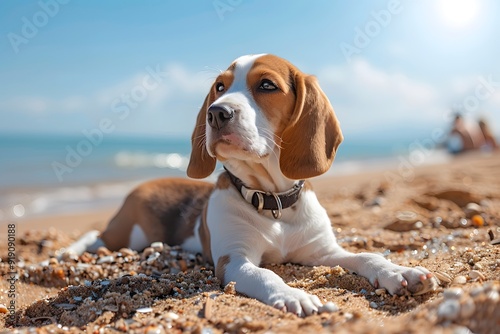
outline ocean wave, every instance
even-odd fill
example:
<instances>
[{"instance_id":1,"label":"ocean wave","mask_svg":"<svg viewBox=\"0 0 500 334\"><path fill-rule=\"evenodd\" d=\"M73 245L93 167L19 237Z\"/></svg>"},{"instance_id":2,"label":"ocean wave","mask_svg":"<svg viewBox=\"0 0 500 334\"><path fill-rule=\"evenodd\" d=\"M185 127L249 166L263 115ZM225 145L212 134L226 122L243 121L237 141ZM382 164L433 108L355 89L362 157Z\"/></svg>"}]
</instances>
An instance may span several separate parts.
<instances>
[{"instance_id":1,"label":"ocean wave","mask_svg":"<svg viewBox=\"0 0 500 334\"><path fill-rule=\"evenodd\" d=\"M77 214L85 212L94 212L100 210L118 209L122 202L131 191L140 184L148 180L157 178L149 178L135 179L132 181L127 181L100 183L89 185L77 185L68 187L50 188L39 190L34 189L28 190L15 189L8 192L0 193L0 221L21 221L28 218L50 215L73 214ZM218 168L206 181L213 182L217 179L217 175L222 172L222 168Z\"/></svg>"},{"instance_id":2,"label":"ocean wave","mask_svg":"<svg viewBox=\"0 0 500 334\"><path fill-rule=\"evenodd\" d=\"M18 220L48 214L57 214L78 213L90 210L103 209L118 206L128 193L144 180L133 181L105 184L99 184L88 186L79 186L54 188L37 191L14 191L5 196L2 196L0 203L0 220Z\"/></svg>"},{"instance_id":3,"label":"ocean wave","mask_svg":"<svg viewBox=\"0 0 500 334\"><path fill-rule=\"evenodd\" d=\"M111 156L113 164L90 168L85 171L93 176L92 183L75 184L58 187L46 187L34 185L32 189L13 188L0 190L0 221L22 220L31 217L53 214L70 214L107 209L118 208L129 192L139 184L147 180L162 177L185 177L185 173L189 160L188 156L177 153L150 153L139 151L128 151L122 150ZM393 170L402 170L406 172L414 167L443 163L449 161L450 157L444 150L433 150L426 152L408 152L400 155L374 159L357 159L336 161L324 177L350 175L368 171ZM222 167L219 163L216 171L206 181L215 181L218 174L222 171ZM128 179L114 179L110 176L118 176Z\"/></svg>"},{"instance_id":4,"label":"ocean wave","mask_svg":"<svg viewBox=\"0 0 500 334\"><path fill-rule=\"evenodd\" d=\"M449 162L453 158L443 149L433 149L435 150L421 151L410 151L396 155L382 158L360 159L356 159L340 161L335 161L330 169L324 176L334 176L351 175L371 171L376 171L397 169L401 167L414 169L420 166L435 165Z\"/></svg>"},{"instance_id":5,"label":"ocean wave","mask_svg":"<svg viewBox=\"0 0 500 334\"><path fill-rule=\"evenodd\" d=\"M189 162L189 158L177 153L151 153L136 151L121 151L114 155L114 161L116 165L121 168L141 168L148 167L167 168L176 170L185 171Z\"/></svg>"}]
</instances>

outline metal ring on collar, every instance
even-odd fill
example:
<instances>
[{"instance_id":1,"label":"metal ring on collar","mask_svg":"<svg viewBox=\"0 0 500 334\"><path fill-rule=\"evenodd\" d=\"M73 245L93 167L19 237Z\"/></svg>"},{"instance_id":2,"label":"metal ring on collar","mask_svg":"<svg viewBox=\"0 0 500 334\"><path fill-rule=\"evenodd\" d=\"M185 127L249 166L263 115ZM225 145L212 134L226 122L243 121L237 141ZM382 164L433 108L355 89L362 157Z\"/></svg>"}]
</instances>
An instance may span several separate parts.
<instances>
[{"instance_id":1,"label":"metal ring on collar","mask_svg":"<svg viewBox=\"0 0 500 334\"><path fill-rule=\"evenodd\" d=\"M279 197L276 193L271 193L273 196L275 198L278 209L276 210L271 210L274 218L276 219L280 219L282 215L282 205L281 201Z\"/></svg>"},{"instance_id":2,"label":"metal ring on collar","mask_svg":"<svg viewBox=\"0 0 500 334\"><path fill-rule=\"evenodd\" d=\"M263 194L260 192L255 192L255 193L257 196L258 200L258 204L257 211L260 212L263 210L264 202Z\"/></svg>"}]
</instances>

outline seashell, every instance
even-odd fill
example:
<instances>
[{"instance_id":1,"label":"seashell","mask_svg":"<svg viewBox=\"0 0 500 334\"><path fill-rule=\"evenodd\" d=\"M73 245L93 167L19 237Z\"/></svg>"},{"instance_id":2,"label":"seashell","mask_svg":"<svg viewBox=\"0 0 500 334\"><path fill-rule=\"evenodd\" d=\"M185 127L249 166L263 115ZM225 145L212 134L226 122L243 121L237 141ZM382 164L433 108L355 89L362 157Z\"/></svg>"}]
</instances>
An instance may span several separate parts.
<instances>
[{"instance_id":1,"label":"seashell","mask_svg":"<svg viewBox=\"0 0 500 334\"><path fill-rule=\"evenodd\" d=\"M84 253L80 256L80 260L84 263L93 263L94 261L94 259L91 254L90 254L86 252Z\"/></svg>"},{"instance_id":2,"label":"seashell","mask_svg":"<svg viewBox=\"0 0 500 334\"><path fill-rule=\"evenodd\" d=\"M460 304L458 300L452 299L445 299L439 306L437 312L438 317L448 320L454 320L459 316L460 310Z\"/></svg>"},{"instance_id":3,"label":"seashell","mask_svg":"<svg viewBox=\"0 0 500 334\"><path fill-rule=\"evenodd\" d=\"M136 312L141 313L149 313L153 312L153 309L150 307L143 307L145 308L140 308L136 309Z\"/></svg>"},{"instance_id":4,"label":"seashell","mask_svg":"<svg viewBox=\"0 0 500 334\"><path fill-rule=\"evenodd\" d=\"M478 215L482 213L483 210L482 210L481 206L475 203L472 202L467 204L464 210L464 214L465 213L467 218L470 218L474 216L474 215Z\"/></svg>"},{"instance_id":5,"label":"seashell","mask_svg":"<svg viewBox=\"0 0 500 334\"><path fill-rule=\"evenodd\" d=\"M472 270L469 272L469 276L471 279L478 280L485 280L485 277L480 271L476 270Z\"/></svg>"},{"instance_id":6,"label":"seashell","mask_svg":"<svg viewBox=\"0 0 500 334\"><path fill-rule=\"evenodd\" d=\"M496 245L500 244L500 238L492 240L490 242L491 245Z\"/></svg>"},{"instance_id":7,"label":"seashell","mask_svg":"<svg viewBox=\"0 0 500 334\"><path fill-rule=\"evenodd\" d=\"M118 251L123 254L121 255L128 256L132 256L136 255L136 252L133 250L129 248L122 248Z\"/></svg>"},{"instance_id":8,"label":"seashell","mask_svg":"<svg viewBox=\"0 0 500 334\"><path fill-rule=\"evenodd\" d=\"M4 314L9 312L7 308L4 304L0 304L0 313L3 313Z\"/></svg>"},{"instance_id":9,"label":"seashell","mask_svg":"<svg viewBox=\"0 0 500 334\"><path fill-rule=\"evenodd\" d=\"M77 269L81 270L85 270L90 268L91 266L90 264L86 263L77 263L76 266Z\"/></svg>"},{"instance_id":10,"label":"seashell","mask_svg":"<svg viewBox=\"0 0 500 334\"><path fill-rule=\"evenodd\" d=\"M175 313L171 312L168 312L163 316L168 319L175 320L179 319L179 315Z\"/></svg>"},{"instance_id":11,"label":"seashell","mask_svg":"<svg viewBox=\"0 0 500 334\"><path fill-rule=\"evenodd\" d=\"M142 254L142 258L145 259L149 257L149 256L155 252L155 251L152 247L148 247L144 249Z\"/></svg>"},{"instance_id":12,"label":"seashell","mask_svg":"<svg viewBox=\"0 0 500 334\"><path fill-rule=\"evenodd\" d=\"M115 262L115 259L113 255L110 255L102 257L97 260L97 264L107 263L111 263Z\"/></svg>"},{"instance_id":13,"label":"seashell","mask_svg":"<svg viewBox=\"0 0 500 334\"><path fill-rule=\"evenodd\" d=\"M337 305L335 303L331 302L328 302L319 308L318 312L321 313L333 313L338 311L339 309Z\"/></svg>"},{"instance_id":14,"label":"seashell","mask_svg":"<svg viewBox=\"0 0 500 334\"><path fill-rule=\"evenodd\" d=\"M96 254L99 256L107 256L112 254L112 252L107 248L103 246L99 247L96 251Z\"/></svg>"},{"instance_id":15,"label":"seashell","mask_svg":"<svg viewBox=\"0 0 500 334\"><path fill-rule=\"evenodd\" d=\"M387 292L387 290L383 288L379 288L381 289L377 289L375 290L375 294L376 294L380 296L385 295Z\"/></svg>"},{"instance_id":16,"label":"seashell","mask_svg":"<svg viewBox=\"0 0 500 334\"><path fill-rule=\"evenodd\" d=\"M445 299L460 299L463 294L463 290L461 288L453 287L445 290L444 289L443 295Z\"/></svg>"},{"instance_id":17,"label":"seashell","mask_svg":"<svg viewBox=\"0 0 500 334\"><path fill-rule=\"evenodd\" d=\"M483 269L482 265L478 263L475 263L473 267L473 269L478 270Z\"/></svg>"},{"instance_id":18,"label":"seashell","mask_svg":"<svg viewBox=\"0 0 500 334\"><path fill-rule=\"evenodd\" d=\"M155 252L149 256L146 261L147 264L151 264L153 263L159 258L160 254L159 252Z\"/></svg>"},{"instance_id":19,"label":"seashell","mask_svg":"<svg viewBox=\"0 0 500 334\"><path fill-rule=\"evenodd\" d=\"M465 276L459 275L460 276L456 276L453 280L452 283L455 284L465 284L467 282L467 278Z\"/></svg>"},{"instance_id":20,"label":"seashell","mask_svg":"<svg viewBox=\"0 0 500 334\"><path fill-rule=\"evenodd\" d=\"M247 315L244 315L242 319L244 322L249 323L247 322L252 322L253 320L253 318Z\"/></svg>"},{"instance_id":21,"label":"seashell","mask_svg":"<svg viewBox=\"0 0 500 334\"><path fill-rule=\"evenodd\" d=\"M434 276L441 282L446 283L451 283L452 281L452 280L451 276L444 272L439 271L435 271L437 272L434 272Z\"/></svg>"},{"instance_id":22,"label":"seashell","mask_svg":"<svg viewBox=\"0 0 500 334\"><path fill-rule=\"evenodd\" d=\"M72 251L66 251L61 254L61 260L64 262L74 261L78 261L79 258L77 254ZM49 262L50 264L50 261Z\"/></svg>"},{"instance_id":23,"label":"seashell","mask_svg":"<svg viewBox=\"0 0 500 334\"><path fill-rule=\"evenodd\" d=\"M150 246L154 251L158 252L162 252L164 248L164 246L162 242L153 242Z\"/></svg>"}]
</instances>

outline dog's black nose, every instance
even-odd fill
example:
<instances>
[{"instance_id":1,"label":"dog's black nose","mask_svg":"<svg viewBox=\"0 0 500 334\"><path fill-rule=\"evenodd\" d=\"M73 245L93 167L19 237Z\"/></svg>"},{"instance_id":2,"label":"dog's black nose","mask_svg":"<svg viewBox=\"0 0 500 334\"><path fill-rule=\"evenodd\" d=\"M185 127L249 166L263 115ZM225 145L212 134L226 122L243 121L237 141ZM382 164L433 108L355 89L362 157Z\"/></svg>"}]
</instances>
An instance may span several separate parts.
<instances>
[{"instance_id":1,"label":"dog's black nose","mask_svg":"<svg viewBox=\"0 0 500 334\"><path fill-rule=\"evenodd\" d=\"M208 108L207 118L209 125L213 128L218 130L224 127L234 115L234 109L228 106L222 105L213 105Z\"/></svg>"}]
</instances>

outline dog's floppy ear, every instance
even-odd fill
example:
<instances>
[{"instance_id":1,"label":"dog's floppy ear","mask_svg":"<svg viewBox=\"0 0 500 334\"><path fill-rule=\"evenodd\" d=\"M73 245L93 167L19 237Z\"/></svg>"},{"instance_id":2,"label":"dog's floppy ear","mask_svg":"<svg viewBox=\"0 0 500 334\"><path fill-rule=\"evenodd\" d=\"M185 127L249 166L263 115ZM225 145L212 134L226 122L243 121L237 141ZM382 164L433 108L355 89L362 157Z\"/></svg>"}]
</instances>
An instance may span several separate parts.
<instances>
[{"instance_id":1,"label":"dog's floppy ear","mask_svg":"<svg viewBox=\"0 0 500 334\"><path fill-rule=\"evenodd\" d=\"M208 108L211 103L211 93L209 93L205 99L204 103L198 114L196 124L191 138L192 148L190 159L187 169L187 176L198 179L207 177L214 171L216 163L216 159L208 154L206 147L206 113Z\"/></svg>"},{"instance_id":2,"label":"dog's floppy ear","mask_svg":"<svg viewBox=\"0 0 500 334\"><path fill-rule=\"evenodd\" d=\"M294 76L296 96L295 108L288 124L282 134L282 148L280 156L280 167L283 174L290 179L304 179L323 174L329 169L333 161L338 147L343 139L339 122L328 99L319 86L315 77L303 74L297 70Z\"/></svg>"}]
</instances>

